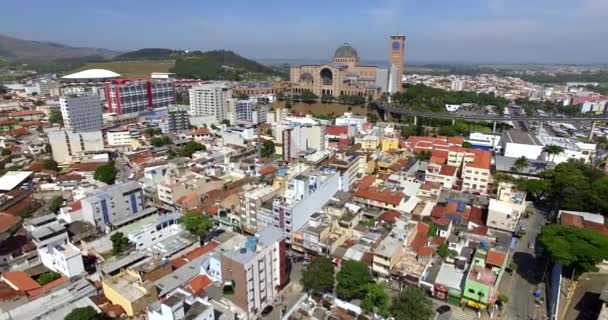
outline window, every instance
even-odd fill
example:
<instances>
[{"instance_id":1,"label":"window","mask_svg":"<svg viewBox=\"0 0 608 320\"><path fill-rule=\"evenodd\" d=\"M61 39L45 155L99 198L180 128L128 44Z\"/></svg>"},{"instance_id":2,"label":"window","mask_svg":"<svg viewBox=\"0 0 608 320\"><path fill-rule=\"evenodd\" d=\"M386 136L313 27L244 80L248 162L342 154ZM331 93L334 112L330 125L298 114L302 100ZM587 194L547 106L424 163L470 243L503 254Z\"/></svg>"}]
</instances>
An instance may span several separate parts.
<instances>
[{"instance_id":1,"label":"window","mask_svg":"<svg viewBox=\"0 0 608 320\"><path fill-rule=\"evenodd\" d=\"M474 294L475 294L475 291L473 289L469 289L468 292Z\"/></svg>"}]
</instances>

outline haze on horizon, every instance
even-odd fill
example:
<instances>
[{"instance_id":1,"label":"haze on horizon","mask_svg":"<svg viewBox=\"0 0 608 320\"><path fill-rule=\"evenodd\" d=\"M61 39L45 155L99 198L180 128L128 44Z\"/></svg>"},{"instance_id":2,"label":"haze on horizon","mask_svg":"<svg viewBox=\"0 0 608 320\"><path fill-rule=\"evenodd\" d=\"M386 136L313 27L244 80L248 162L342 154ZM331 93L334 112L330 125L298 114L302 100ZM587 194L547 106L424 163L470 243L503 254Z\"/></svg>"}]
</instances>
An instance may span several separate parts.
<instances>
[{"instance_id":1,"label":"haze on horizon","mask_svg":"<svg viewBox=\"0 0 608 320\"><path fill-rule=\"evenodd\" d=\"M502 63L608 63L608 29L605 24L608 14L608 0L465 0L458 1L446 0L425 1L405 0L382 0L374 1L350 0L293 2L276 0L258 1L237 0L228 2L187 0L170 3L154 0L144 2L111 0L100 2L78 1L30 1L26 7L22 1L3 0L0 33L22 39L55 42L72 46L95 47L125 51L151 47L196 50L229 49L247 57L259 59L328 59L342 42L348 42L357 49L361 58L367 60L385 60L389 34L401 33L407 36L406 61L429 62Z\"/></svg>"}]
</instances>

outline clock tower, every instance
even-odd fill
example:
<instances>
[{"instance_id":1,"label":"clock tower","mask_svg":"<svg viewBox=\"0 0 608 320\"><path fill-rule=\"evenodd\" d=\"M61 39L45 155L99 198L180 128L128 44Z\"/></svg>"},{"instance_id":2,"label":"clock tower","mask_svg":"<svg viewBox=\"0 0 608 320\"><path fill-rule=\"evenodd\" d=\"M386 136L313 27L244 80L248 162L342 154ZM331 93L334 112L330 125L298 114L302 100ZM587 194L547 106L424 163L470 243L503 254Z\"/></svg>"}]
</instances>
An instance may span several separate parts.
<instances>
[{"instance_id":1,"label":"clock tower","mask_svg":"<svg viewBox=\"0 0 608 320\"><path fill-rule=\"evenodd\" d=\"M392 35L390 38L390 47L389 62L390 66L389 75L389 93L394 93L402 91L402 78L404 71L404 63L405 41L405 36L401 35Z\"/></svg>"}]
</instances>

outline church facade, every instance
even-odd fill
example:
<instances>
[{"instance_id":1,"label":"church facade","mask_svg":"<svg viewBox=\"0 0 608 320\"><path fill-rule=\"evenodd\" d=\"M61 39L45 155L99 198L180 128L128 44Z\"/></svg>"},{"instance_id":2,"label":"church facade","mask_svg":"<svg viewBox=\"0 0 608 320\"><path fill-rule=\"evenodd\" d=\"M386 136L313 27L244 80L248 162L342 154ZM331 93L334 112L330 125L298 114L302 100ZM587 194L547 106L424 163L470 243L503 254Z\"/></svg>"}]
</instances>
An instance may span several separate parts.
<instances>
[{"instance_id":1,"label":"church facade","mask_svg":"<svg viewBox=\"0 0 608 320\"><path fill-rule=\"evenodd\" d=\"M306 65L294 66L290 68L290 81L292 85L292 93L299 94L309 90L319 97L327 95L336 97L343 95L362 96L366 97L370 96L375 99L380 97L385 92L393 93L401 90L401 83L404 61L405 37L397 35L390 37L389 63L390 69L369 65L360 65L357 51L347 43L344 44L337 49L330 63L321 65Z\"/></svg>"}]
</instances>

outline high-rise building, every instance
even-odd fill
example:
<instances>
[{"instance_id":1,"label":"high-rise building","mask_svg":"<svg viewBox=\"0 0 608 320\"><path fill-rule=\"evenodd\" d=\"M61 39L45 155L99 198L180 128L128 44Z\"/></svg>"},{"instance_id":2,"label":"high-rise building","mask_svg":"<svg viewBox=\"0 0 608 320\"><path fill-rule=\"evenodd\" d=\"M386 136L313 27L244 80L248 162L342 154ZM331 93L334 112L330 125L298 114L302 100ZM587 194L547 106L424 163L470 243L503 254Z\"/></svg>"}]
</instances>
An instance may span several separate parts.
<instances>
[{"instance_id":1,"label":"high-rise building","mask_svg":"<svg viewBox=\"0 0 608 320\"><path fill-rule=\"evenodd\" d=\"M190 129L190 118L188 112L188 106L182 105L171 105L168 109L168 128L169 132L176 132L185 131Z\"/></svg>"},{"instance_id":2,"label":"high-rise building","mask_svg":"<svg viewBox=\"0 0 608 320\"><path fill-rule=\"evenodd\" d=\"M137 113L158 108L167 107L171 104L175 103L175 92L174 81L171 79L116 79L105 85L105 94L107 102L108 111L123 114Z\"/></svg>"},{"instance_id":3,"label":"high-rise building","mask_svg":"<svg viewBox=\"0 0 608 320\"><path fill-rule=\"evenodd\" d=\"M69 95L60 98L59 102L65 128L73 132L87 132L100 131L103 127L101 101L99 95Z\"/></svg>"},{"instance_id":4,"label":"high-rise building","mask_svg":"<svg viewBox=\"0 0 608 320\"><path fill-rule=\"evenodd\" d=\"M226 119L227 118L228 104L228 99L230 99L232 95L230 88L224 83L211 83L194 87L189 91L190 101L190 112L191 116L208 116L210 115L215 117L218 123Z\"/></svg>"},{"instance_id":5,"label":"high-rise building","mask_svg":"<svg viewBox=\"0 0 608 320\"><path fill-rule=\"evenodd\" d=\"M464 89L464 81L460 79L453 79L451 83L451 91L463 91Z\"/></svg>"},{"instance_id":6,"label":"high-rise building","mask_svg":"<svg viewBox=\"0 0 608 320\"><path fill-rule=\"evenodd\" d=\"M389 93L394 93L402 91L402 79L404 71L404 63L405 41L405 36L401 35L392 35L390 38L390 42L389 61L390 65L389 88Z\"/></svg>"},{"instance_id":7,"label":"high-rise building","mask_svg":"<svg viewBox=\"0 0 608 320\"><path fill-rule=\"evenodd\" d=\"M224 285L224 291L233 290L232 294L225 295L232 303L249 315L251 319L255 319L266 307L273 304L276 299L280 297L280 291L289 281L287 270L287 256L286 245L282 230L271 226L260 230L256 236L248 237L239 235L222 244L210 258L208 271L214 278L219 277Z\"/></svg>"},{"instance_id":8,"label":"high-rise building","mask_svg":"<svg viewBox=\"0 0 608 320\"><path fill-rule=\"evenodd\" d=\"M101 131L87 132L73 133L66 130L58 130L48 132L47 135L54 160L60 163L71 162L76 161L78 157L82 157L87 154L102 153L104 152L104 141Z\"/></svg>"}]
</instances>

